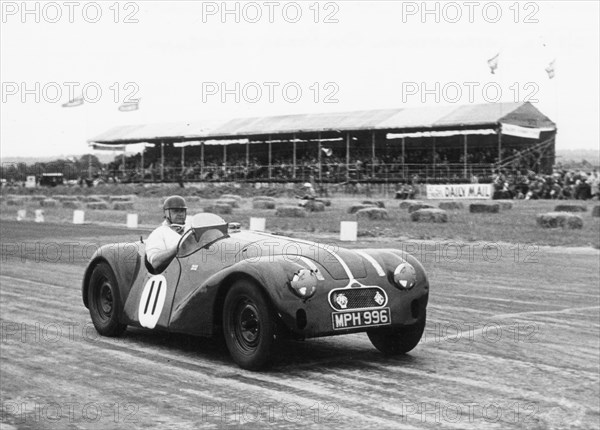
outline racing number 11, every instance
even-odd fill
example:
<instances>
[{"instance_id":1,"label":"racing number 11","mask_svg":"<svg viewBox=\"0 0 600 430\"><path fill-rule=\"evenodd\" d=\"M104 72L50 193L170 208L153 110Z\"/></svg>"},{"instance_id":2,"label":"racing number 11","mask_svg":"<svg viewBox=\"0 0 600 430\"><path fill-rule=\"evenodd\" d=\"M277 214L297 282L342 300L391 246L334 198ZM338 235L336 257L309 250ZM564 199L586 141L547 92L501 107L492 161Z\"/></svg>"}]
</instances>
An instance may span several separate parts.
<instances>
[{"instance_id":1,"label":"racing number 11","mask_svg":"<svg viewBox=\"0 0 600 430\"><path fill-rule=\"evenodd\" d=\"M155 327L161 315L166 296L167 284L165 277L162 275L156 275L147 280L141 295L138 311L139 322L142 327L151 328L151 329Z\"/></svg>"}]
</instances>

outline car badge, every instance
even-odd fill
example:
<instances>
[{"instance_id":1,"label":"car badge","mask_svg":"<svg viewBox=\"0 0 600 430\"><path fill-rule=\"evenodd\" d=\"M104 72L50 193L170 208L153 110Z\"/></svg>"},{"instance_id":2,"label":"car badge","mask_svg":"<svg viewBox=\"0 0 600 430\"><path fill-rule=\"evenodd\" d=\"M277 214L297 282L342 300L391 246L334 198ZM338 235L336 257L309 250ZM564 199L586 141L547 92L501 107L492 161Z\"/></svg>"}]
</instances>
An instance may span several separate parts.
<instances>
[{"instance_id":1,"label":"car badge","mask_svg":"<svg viewBox=\"0 0 600 430\"><path fill-rule=\"evenodd\" d=\"M335 298L336 303L343 309L346 309L347 307L348 301L347 297L343 294L337 294Z\"/></svg>"},{"instance_id":2,"label":"car badge","mask_svg":"<svg viewBox=\"0 0 600 430\"><path fill-rule=\"evenodd\" d=\"M379 290L374 297L375 302L379 305L381 306L384 303L385 299L380 293Z\"/></svg>"}]
</instances>

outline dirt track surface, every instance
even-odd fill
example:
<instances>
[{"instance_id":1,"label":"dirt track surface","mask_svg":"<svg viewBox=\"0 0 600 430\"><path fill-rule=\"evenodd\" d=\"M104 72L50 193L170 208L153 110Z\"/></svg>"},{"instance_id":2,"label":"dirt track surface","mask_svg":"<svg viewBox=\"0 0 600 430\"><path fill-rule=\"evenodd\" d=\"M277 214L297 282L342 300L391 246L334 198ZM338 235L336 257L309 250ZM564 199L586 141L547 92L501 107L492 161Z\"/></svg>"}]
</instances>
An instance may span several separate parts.
<instances>
[{"instance_id":1,"label":"dirt track surface","mask_svg":"<svg viewBox=\"0 0 600 430\"><path fill-rule=\"evenodd\" d=\"M298 342L284 342L270 370L258 373L238 369L218 341L130 328L121 339L98 338L81 299L80 285L91 243L134 240L146 232L109 228L24 224L1 222L2 260L0 275L0 391L2 403L2 428L205 428L454 428L459 429L506 428L600 428L600 307L598 251L560 253L555 250L502 247L500 257L474 249L462 250L460 257L433 247L416 253L429 272L431 292L426 333L418 348L402 358L387 358L376 351L364 333Z\"/></svg>"}]
</instances>

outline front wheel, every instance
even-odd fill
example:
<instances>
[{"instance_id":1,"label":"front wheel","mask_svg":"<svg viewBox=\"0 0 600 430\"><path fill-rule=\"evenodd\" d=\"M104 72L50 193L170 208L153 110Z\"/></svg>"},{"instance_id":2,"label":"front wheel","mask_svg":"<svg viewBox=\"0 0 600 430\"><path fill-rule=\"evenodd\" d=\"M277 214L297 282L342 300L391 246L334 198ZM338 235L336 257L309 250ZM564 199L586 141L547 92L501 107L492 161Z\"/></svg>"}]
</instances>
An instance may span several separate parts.
<instances>
[{"instance_id":1,"label":"front wheel","mask_svg":"<svg viewBox=\"0 0 600 430\"><path fill-rule=\"evenodd\" d=\"M417 323L412 325L398 328L380 329L369 330L367 333L369 338L372 343L378 350L387 355L398 355L407 353L416 347L420 340L425 329L426 319L425 314Z\"/></svg>"},{"instance_id":2,"label":"front wheel","mask_svg":"<svg viewBox=\"0 0 600 430\"><path fill-rule=\"evenodd\" d=\"M240 280L233 285L227 294L223 308L223 325L225 341L232 358L240 367L250 370L256 370L264 366L270 358L274 342L276 326L270 306L263 293L257 285L247 280Z\"/></svg>"},{"instance_id":3,"label":"front wheel","mask_svg":"<svg viewBox=\"0 0 600 430\"><path fill-rule=\"evenodd\" d=\"M92 321L98 333L104 336L115 337L121 335L128 326L119 322L121 307L120 295L116 278L110 266L106 263L102 262L95 267L90 278L90 282L88 288L88 305Z\"/></svg>"}]
</instances>

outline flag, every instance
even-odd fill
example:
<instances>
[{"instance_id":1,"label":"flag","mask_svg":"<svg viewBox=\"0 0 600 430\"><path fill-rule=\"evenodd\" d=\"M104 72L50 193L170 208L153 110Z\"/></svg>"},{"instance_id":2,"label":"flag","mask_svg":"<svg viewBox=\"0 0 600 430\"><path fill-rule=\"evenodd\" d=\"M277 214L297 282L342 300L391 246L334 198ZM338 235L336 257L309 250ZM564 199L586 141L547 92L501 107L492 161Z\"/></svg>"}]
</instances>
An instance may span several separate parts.
<instances>
[{"instance_id":1,"label":"flag","mask_svg":"<svg viewBox=\"0 0 600 430\"><path fill-rule=\"evenodd\" d=\"M495 56L487 60L488 65L490 68L491 74L495 74L495 71L498 67L498 62L500 53L497 53Z\"/></svg>"},{"instance_id":2,"label":"flag","mask_svg":"<svg viewBox=\"0 0 600 430\"><path fill-rule=\"evenodd\" d=\"M68 101L67 103L62 104L62 107L74 107L82 105L84 102L83 96L80 96L78 97Z\"/></svg>"},{"instance_id":3,"label":"flag","mask_svg":"<svg viewBox=\"0 0 600 430\"><path fill-rule=\"evenodd\" d=\"M545 69L546 73L547 72L549 79L550 79L554 78L555 74L555 60L552 60Z\"/></svg>"},{"instance_id":4,"label":"flag","mask_svg":"<svg viewBox=\"0 0 600 430\"><path fill-rule=\"evenodd\" d=\"M325 155L329 157L330 156L332 155L332 150L333 149L324 147L322 148L321 148Z\"/></svg>"},{"instance_id":5,"label":"flag","mask_svg":"<svg viewBox=\"0 0 600 430\"><path fill-rule=\"evenodd\" d=\"M135 99L131 102L126 102L120 106L118 107L119 111L123 112L127 112L137 110L139 109L139 105L140 99Z\"/></svg>"}]
</instances>

